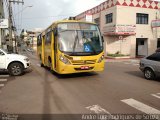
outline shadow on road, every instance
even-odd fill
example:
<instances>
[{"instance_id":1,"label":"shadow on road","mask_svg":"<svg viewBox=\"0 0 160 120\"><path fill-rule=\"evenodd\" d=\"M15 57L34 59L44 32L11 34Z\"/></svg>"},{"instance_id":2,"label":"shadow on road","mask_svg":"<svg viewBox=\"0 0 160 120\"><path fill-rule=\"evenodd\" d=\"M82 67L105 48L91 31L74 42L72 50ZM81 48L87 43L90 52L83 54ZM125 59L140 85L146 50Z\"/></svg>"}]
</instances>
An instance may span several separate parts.
<instances>
[{"instance_id":1,"label":"shadow on road","mask_svg":"<svg viewBox=\"0 0 160 120\"><path fill-rule=\"evenodd\" d=\"M31 67L25 70L24 71L23 75L25 75L32 72L33 70Z\"/></svg>"},{"instance_id":2,"label":"shadow on road","mask_svg":"<svg viewBox=\"0 0 160 120\"><path fill-rule=\"evenodd\" d=\"M1 77L1 76L6 75L8 75L8 72L6 71L0 71L0 79Z\"/></svg>"},{"instance_id":3,"label":"shadow on road","mask_svg":"<svg viewBox=\"0 0 160 120\"><path fill-rule=\"evenodd\" d=\"M129 71L125 73L132 75L133 76L134 76L144 79L145 79L143 73L140 71ZM153 80L154 81L160 82L160 77L158 77Z\"/></svg>"},{"instance_id":4,"label":"shadow on road","mask_svg":"<svg viewBox=\"0 0 160 120\"><path fill-rule=\"evenodd\" d=\"M77 78L84 77L82 78L86 77L99 75L97 73L93 72L88 72L80 73L66 74L59 74L53 71L51 71L53 75L57 77L59 79L64 79L73 78Z\"/></svg>"},{"instance_id":5,"label":"shadow on road","mask_svg":"<svg viewBox=\"0 0 160 120\"><path fill-rule=\"evenodd\" d=\"M56 118L53 118L56 116L48 115L49 114L50 114L57 109L59 111L67 110L68 112L68 109L64 103L63 102L63 101L58 94L51 85L51 81L49 80L50 76L49 78L50 73L46 70L45 69L44 84L44 89L43 104L43 113L42 120L51 120L55 119L56 120ZM54 108L54 110L51 109Z\"/></svg>"},{"instance_id":6,"label":"shadow on road","mask_svg":"<svg viewBox=\"0 0 160 120\"><path fill-rule=\"evenodd\" d=\"M132 75L132 76L136 76L142 78L144 78L142 73L140 72L142 71L128 71L125 73Z\"/></svg>"},{"instance_id":7,"label":"shadow on road","mask_svg":"<svg viewBox=\"0 0 160 120\"><path fill-rule=\"evenodd\" d=\"M88 72L80 73L66 74L59 74L53 71L52 71L48 69L50 68L44 67L47 71L52 73L53 75L59 79L64 79L73 78L77 78L84 77L95 76L99 74L95 72Z\"/></svg>"},{"instance_id":8,"label":"shadow on road","mask_svg":"<svg viewBox=\"0 0 160 120\"><path fill-rule=\"evenodd\" d=\"M26 69L22 75L18 76L10 76L8 72L6 71L1 71L0 74L0 78L1 78L4 79L2 78L7 79L7 82L9 82L17 79L15 78L17 77L26 76L27 74L32 72L34 70L30 68L28 69Z\"/></svg>"}]
</instances>

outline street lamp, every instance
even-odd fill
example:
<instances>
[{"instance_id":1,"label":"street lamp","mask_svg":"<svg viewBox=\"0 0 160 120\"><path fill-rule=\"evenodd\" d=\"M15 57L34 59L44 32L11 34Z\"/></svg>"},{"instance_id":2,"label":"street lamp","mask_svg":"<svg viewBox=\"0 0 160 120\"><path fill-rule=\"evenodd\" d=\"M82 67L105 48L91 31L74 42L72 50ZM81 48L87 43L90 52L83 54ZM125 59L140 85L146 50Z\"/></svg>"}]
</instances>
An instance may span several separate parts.
<instances>
[{"instance_id":1,"label":"street lamp","mask_svg":"<svg viewBox=\"0 0 160 120\"><path fill-rule=\"evenodd\" d=\"M33 7L33 5L28 5L30 6L25 6L22 10L15 14L15 16L24 11L26 8Z\"/></svg>"},{"instance_id":2,"label":"street lamp","mask_svg":"<svg viewBox=\"0 0 160 120\"><path fill-rule=\"evenodd\" d=\"M33 5L30 5L23 7L23 9L17 13L13 15L16 16L21 13L21 17L22 17L22 13L26 8L33 7ZM15 38L15 50L17 53L17 45L16 44L17 40ZM21 25L22 25L22 18L21 20ZM22 27L22 26L21 26L21 27Z\"/></svg>"}]
</instances>

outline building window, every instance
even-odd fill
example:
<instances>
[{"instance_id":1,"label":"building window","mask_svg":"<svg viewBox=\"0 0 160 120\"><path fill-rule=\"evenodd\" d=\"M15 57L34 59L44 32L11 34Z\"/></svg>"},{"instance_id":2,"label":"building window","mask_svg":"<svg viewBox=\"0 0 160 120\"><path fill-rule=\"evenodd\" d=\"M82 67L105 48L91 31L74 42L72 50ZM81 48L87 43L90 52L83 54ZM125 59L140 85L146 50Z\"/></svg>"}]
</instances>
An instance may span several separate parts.
<instances>
[{"instance_id":1,"label":"building window","mask_svg":"<svg viewBox=\"0 0 160 120\"><path fill-rule=\"evenodd\" d=\"M94 21L99 27L100 23L100 18L96 18L95 20L94 18Z\"/></svg>"},{"instance_id":2,"label":"building window","mask_svg":"<svg viewBox=\"0 0 160 120\"><path fill-rule=\"evenodd\" d=\"M136 24L148 24L148 20L149 16L148 14L137 13L136 16Z\"/></svg>"},{"instance_id":3,"label":"building window","mask_svg":"<svg viewBox=\"0 0 160 120\"><path fill-rule=\"evenodd\" d=\"M141 39L140 44L140 45L144 45L145 44L143 39L142 41Z\"/></svg>"},{"instance_id":4,"label":"building window","mask_svg":"<svg viewBox=\"0 0 160 120\"><path fill-rule=\"evenodd\" d=\"M112 23L113 21L113 13L109 13L111 14L108 14L104 17L106 17L106 25L108 23Z\"/></svg>"}]
</instances>

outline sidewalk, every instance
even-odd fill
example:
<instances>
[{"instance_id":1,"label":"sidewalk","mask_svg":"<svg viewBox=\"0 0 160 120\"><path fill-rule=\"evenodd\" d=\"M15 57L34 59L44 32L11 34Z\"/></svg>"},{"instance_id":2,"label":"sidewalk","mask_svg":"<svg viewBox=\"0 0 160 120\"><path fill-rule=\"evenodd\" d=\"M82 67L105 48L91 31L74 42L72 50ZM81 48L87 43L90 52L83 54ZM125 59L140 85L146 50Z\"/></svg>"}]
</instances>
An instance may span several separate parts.
<instances>
[{"instance_id":1,"label":"sidewalk","mask_svg":"<svg viewBox=\"0 0 160 120\"><path fill-rule=\"evenodd\" d=\"M111 59L107 58L106 57L105 62L126 62L139 63L139 62L141 58L132 58L122 59L124 58L120 59Z\"/></svg>"}]
</instances>

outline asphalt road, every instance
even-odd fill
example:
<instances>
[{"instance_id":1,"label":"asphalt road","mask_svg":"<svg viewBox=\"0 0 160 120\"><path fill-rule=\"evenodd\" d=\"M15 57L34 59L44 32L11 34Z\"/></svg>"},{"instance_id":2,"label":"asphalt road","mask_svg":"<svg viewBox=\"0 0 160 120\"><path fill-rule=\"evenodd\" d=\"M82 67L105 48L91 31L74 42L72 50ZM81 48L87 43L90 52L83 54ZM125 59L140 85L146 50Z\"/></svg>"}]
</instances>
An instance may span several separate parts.
<instances>
[{"instance_id":1,"label":"asphalt road","mask_svg":"<svg viewBox=\"0 0 160 120\"><path fill-rule=\"evenodd\" d=\"M143 113L150 114L160 114L160 78L157 78L157 80L144 80L142 72L137 68L139 67L137 63L125 61L117 62L106 62L105 67L105 71L100 73L89 73L66 75L58 75L49 71L45 68L40 67L37 57L31 54L28 54L31 60L32 64L31 68L28 69L23 76L15 77L11 77L7 75L0 75L0 112L4 113L25 114L86 114L93 113L100 114L98 113L115 114L119 113L122 114L139 114Z\"/></svg>"}]
</instances>

